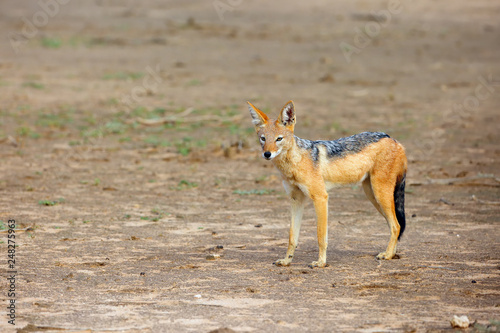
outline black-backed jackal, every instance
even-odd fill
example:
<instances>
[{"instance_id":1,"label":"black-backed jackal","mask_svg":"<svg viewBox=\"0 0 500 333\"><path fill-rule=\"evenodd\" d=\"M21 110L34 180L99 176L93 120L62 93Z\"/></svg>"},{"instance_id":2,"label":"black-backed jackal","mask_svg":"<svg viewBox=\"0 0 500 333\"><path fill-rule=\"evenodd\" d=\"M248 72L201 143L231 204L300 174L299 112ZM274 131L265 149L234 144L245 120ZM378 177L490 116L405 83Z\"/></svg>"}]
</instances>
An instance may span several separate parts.
<instances>
[{"instance_id":1,"label":"black-backed jackal","mask_svg":"<svg viewBox=\"0 0 500 333\"><path fill-rule=\"evenodd\" d=\"M405 179L407 167L407 161L404 148L400 143L381 132L366 132L332 141L312 141L299 138L293 134L296 121L294 103L290 100L282 109L277 120L271 120L268 116L248 102L250 113L263 150L263 158L272 161L282 175L284 188L291 199L291 219L288 249L285 258L276 261L275 265L288 266L292 262L298 241L304 206L306 197L312 199L317 217L317 233L319 248L319 259L309 266L314 267L325 267L328 238L328 189L334 186L361 182L368 198L388 223L391 235L387 250L377 255L377 259L391 259L395 257L397 243L405 228L404 197Z\"/></svg>"}]
</instances>

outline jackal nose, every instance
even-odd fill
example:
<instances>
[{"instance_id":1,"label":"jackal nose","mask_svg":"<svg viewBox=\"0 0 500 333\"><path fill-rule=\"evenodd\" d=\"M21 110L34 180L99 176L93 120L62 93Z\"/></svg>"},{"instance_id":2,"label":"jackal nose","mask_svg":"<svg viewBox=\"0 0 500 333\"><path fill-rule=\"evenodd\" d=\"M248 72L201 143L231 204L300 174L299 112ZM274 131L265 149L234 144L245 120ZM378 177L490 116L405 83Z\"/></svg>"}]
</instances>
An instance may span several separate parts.
<instances>
[{"instance_id":1,"label":"jackal nose","mask_svg":"<svg viewBox=\"0 0 500 333\"><path fill-rule=\"evenodd\" d=\"M264 152L263 156L267 159L269 159L271 156L271 152L267 151L265 152Z\"/></svg>"}]
</instances>

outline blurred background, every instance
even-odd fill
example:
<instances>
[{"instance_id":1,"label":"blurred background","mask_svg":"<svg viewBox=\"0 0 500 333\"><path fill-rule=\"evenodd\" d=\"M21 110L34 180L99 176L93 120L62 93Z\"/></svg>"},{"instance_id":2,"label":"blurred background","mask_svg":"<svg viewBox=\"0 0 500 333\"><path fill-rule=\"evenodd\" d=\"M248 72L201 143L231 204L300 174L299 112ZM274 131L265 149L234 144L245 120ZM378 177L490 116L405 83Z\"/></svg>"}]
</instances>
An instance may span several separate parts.
<instances>
[{"instance_id":1,"label":"blurred background","mask_svg":"<svg viewBox=\"0 0 500 333\"><path fill-rule=\"evenodd\" d=\"M7 0L0 3L1 27L4 36L0 53L3 124L2 138L10 136L17 141L45 140L56 129L58 136L76 144L113 135L118 141L167 146L179 144L183 137L202 145L229 145L248 136L249 123L244 102L248 99L265 110L275 112L289 99L296 101L298 114L298 135L309 138L333 138L365 130L384 130L408 145L410 157L421 159L441 156L440 149L449 142L446 152L460 144L469 147L497 142L498 83L491 83L498 76L499 42L498 19L500 5L494 1L461 2L357 1L266 2L262 1L136 1L100 0L81 2L56 0L22 2ZM134 125L136 118L159 118L167 116L179 121L163 124L168 130L146 129ZM178 117L174 114L193 108L192 113ZM474 97L477 86L480 90L481 97Z\"/></svg>"}]
</instances>

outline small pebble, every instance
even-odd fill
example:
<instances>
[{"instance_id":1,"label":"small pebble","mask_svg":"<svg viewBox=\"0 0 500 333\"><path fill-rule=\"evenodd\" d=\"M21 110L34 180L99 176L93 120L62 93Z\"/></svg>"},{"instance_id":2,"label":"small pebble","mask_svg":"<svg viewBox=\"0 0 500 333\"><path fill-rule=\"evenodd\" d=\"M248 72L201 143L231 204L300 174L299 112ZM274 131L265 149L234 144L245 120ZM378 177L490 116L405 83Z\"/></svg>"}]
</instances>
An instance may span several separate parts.
<instances>
[{"instance_id":1,"label":"small pebble","mask_svg":"<svg viewBox=\"0 0 500 333\"><path fill-rule=\"evenodd\" d=\"M454 328L467 328L470 326L470 322L467 316L461 316L459 317L455 315L451 321L450 322L451 326Z\"/></svg>"},{"instance_id":2,"label":"small pebble","mask_svg":"<svg viewBox=\"0 0 500 333\"><path fill-rule=\"evenodd\" d=\"M221 256L218 254L210 254L206 256L206 260L215 260L220 258Z\"/></svg>"}]
</instances>

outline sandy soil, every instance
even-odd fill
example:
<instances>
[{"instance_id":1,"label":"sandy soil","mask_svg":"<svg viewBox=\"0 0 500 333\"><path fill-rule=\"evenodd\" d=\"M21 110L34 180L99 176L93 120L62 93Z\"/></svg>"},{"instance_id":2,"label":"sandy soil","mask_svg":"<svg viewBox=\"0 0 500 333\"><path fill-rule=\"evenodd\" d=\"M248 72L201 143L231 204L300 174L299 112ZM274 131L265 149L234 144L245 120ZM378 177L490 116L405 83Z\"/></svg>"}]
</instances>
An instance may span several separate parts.
<instances>
[{"instance_id":1,"label":"sandy soil","mask_svg":"<svg viewBox=\"0 0 500 333\"><path fill-rule=\"evenodd\" d=\"M245 332L439 332L449 330L453 315L467 315L477 330L496 330L490 321L500 319L500 115L500 34L498 1L356 1L174 1L116 1L112 0L31 2L8 0L0 2L0 158L0 213L1 331L31 332ZM314 211L308 204L295 261L290 267L275 267L271 263L284 255L288 237L289 205L276 171L261 156L245 104L247 100L273 114L288 100L294 99L298 115L296 134L309 139L332 139L364 131L385 131L405 145L408 153L407 230L399 246L397 260L377 261L374 256L386 247L390 230L357 185L330 191L328 263L326 269L311 269L306 266L317 257ZM8 220L16 220L15 297L8 297ZM15 299L15 326L9 324L7 305Z\"/></svg>"}]
</instances>

